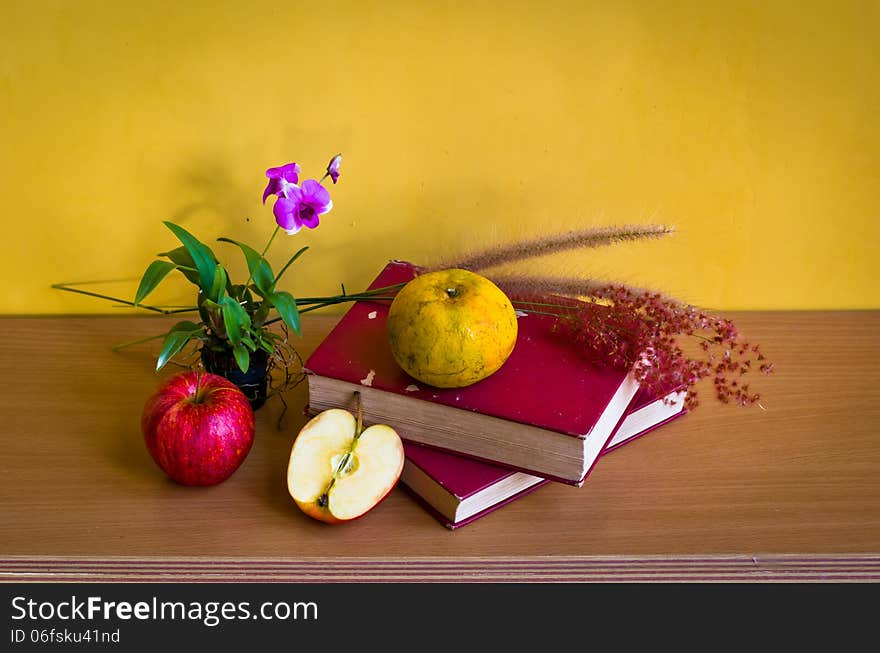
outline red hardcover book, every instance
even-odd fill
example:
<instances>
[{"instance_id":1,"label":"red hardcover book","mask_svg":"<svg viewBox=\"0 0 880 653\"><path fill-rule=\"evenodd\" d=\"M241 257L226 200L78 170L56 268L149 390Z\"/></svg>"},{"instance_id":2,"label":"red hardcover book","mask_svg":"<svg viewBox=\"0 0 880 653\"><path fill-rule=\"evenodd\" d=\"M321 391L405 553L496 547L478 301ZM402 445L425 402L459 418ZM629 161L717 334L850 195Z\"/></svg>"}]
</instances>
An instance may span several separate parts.
<instances>
[{"instance_id":1,"label":"red hardcover book","mask_svg":"<svg viewBox=\"0 0 880 653\"><path fill-rule=\"evenodd\" d=\"M449 529L454 529L465 525L550 482L544 478L471 459L410 442L404 442L404 448L406 456L400 483L428 512Z\"/></svg>"},{"instance_id":2,"label":"red hardcover book","mask_svg":"<svg viewBox=\"0 0 880 653\"><path fill-rule=\"evenodd\" d=\"M541 477L466 458L408 442L404 446L406 458L400 483L428 512L449 529L455 529L470 523L545 485L550 481ZM642 390L637 394L604 450L602 456L684 414L682 392L671 392L659 399Z\"/></svg>"},{"instance_id":3,"label":"red hardcover book","mask_svg":"<svg viewBox=\"0 0 880 653\"><path fill-rule=\"evenodd\" d=\"M387 301L357 301L307 360L310 411L318 412L334 407L355 410L355 392L359 390L366 422L389 424L406 440L569 484L581 486L639 388L636 380L624 370L592 366L554 331L554 317L519 312L517 344L505 364L491 376L468 387L440 389L421 384L401 370L391 354L386 335ZM391 261L369 287L380 288L413 279L416 272L410 263Z\"/></svg>"},{"instance_id":4,"label":"red hardcover book","mask_svg":"<svg viewBox=\"0 0 880 653\"><path fill-rule=\"evenodd\" d=\"M660 427L672 420L685 414L684 404L685 396L685 390L673 390L662 396L658 397L644 389L640 389L628 408L625 417L615 431L602 453L604 455Z\"/></svg>"}]
</instances>

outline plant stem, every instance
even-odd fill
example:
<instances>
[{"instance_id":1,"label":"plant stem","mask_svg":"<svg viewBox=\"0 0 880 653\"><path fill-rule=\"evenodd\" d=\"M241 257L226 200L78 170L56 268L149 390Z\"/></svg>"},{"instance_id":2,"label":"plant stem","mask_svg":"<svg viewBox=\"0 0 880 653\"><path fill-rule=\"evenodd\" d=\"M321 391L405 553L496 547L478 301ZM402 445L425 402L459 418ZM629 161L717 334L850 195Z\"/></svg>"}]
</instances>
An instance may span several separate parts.
<instances>
[{"instance_id":1,"label":"plant stem","mask_svg":"<svg viewBox=\"0 0 880 653\"><path fill-rule=\"evenodd\" d=\"M368 289L359 294L365 295L378 293L390 290L400 289L404 287L409 282L402 282L400 283L391 285L377 288L373 289Z\"/></svg>"},{"instance_id":2,"label":"plant stem","mask_svg":"<svg viewBox=\"0 0 880 653\"><path fill-rule=\"evenodd\" d=\"M264 259L267 252L272 243L280 230L280 226L277 224L270 238L261 254L261 258Z\"/></svg>"},{"instance_id":3,"label":"plant stem","mask_svg":"<svg viewBox=\"0 0 880 653\"><path fill-rule=\"evenodd\" d=\"M348 297L337 299L312 304L300 311L300 313L309 312L321 308L351 301L361 301L364 299L369 299L375 301L392 301L395 297L377 297L359 298L356 296L346 296Z\"/></svg>"},{"instance_id":4,"label":"plant stem","mask_svg":"<svg viewBox=\"0 0 880 653\"><path fill-rule=\"evenodd\" d=\"M198 307L194 306L190 307L164 308L161 306L157 306L153 308L158 308L164 312L162 313L168 315L192 312L198 311ZM127 308L127 306L114 305L112 308ZM137 307L141 307L142 305L138 303Z\"/></svg>"},{"instance_id":5,"label":"plant stem","mask_svg":"<svg viewBox=\"0 0 880 653\"><path fill-rule=\"evenodd\" d=\"M160 334L151 336L114 345L112 348L113 351L117 351L126 347L147 342L161 338L165 337L167 333Z\"/></svg>"},{"instance_id":6,"label":"plant stem","mask_svg":"<svg viewBox=\"0 0 880 653\"><path fill-rule=\"evenodd\" d=\"M302 305L307 305L311 308L303 310L308 310L316 308L312 305L325 306L343 303L367 300L378 301L391 301L396 297L392 296L360 295L340 295L340 296L324 298L314 298L302 301ZM300 305L300 300L297 300L297 304Z\"/></svg>"},{"instance_id":7,"label":"plant stem","mask_svg":"<svg viewBox=\"0 0 880 653\"><path fill-rule=\"evenodd\" d=\"M530 314L550 316L559 318L564 316L559 314L549 312L541 311L537 311L526 309L522 309L526 312Z\"/></svg>"},{"instance_id":8,"label":"plant stem","mask_svg":"<svg viewBox=\"0 0 880 653\"><path fill-rule=\"evenodd\" d=\"M348 301L369 300L367 299L380 300L393 299L394 295L384 296L374 293L356 293L354 294L342 294L334 296L322 297L296 298L297 305L308 305L327 302L342 303Z\"/></svg>"},{"instance_id":9,"label":"plant stem","mask_svg":"<svg viewBox=\"0 0 880 653\"><path fill-rule=\"evenodd\" d=\"M181 308L169 310L166 311L166 314L174 314L190 312L198 311L198 307L188 307L186 308Z\"/></svg>"},{"instance_id":10,"label":"plant stem","mask_svg":"<svg viewBox=\"0 0 880 653\"><path fill-rule=\"evenodd\" d=\"M307 245L298 250L278 273L275 277L274 282L276 285L282 276L290 266L292 264L306 251L310 248Z\"/></svg>"},{"instance_id":11,"label":"plant stem","mask_svg":"<svg viewBox=\"0 0 880 653\"><path fill-rule=\"evenodd\" d=\"M345 293L338 295L326 297L296 298L297 305L304 305L329 302L334 303L341 303L347 301L356 301L364 299L393 299L393 297L376 297L385 292L402 288L406 283L402 283L373 289L351 294Z\"/></svg>"},{"instance_id":12,"label":"plant stem","mask_svg":"<svg viewBox=\"0 0 880 653\"><path fill-rule=\"evenodd\" d=\"M52 284L51 288L108 300L120 303L130 307L139 308L167 315L187 311L196 310L198 309L185 309L167 310L152 306L143 304L139 304L123 299L71 287L65 284Z\"/></svg>"},{"instance_id":13,"label":"plant stem","mask_svg":"<svg viewBox=\"0 0 880 653\"><path fill-rule=\"evenodd\" d=\"M340 296L325 298L322 300L316 299L308 302L308 306L299 311L300 314L309 312L330 306L351 301L359 301L363 299L369 299L375 301L391 301L395 297L381 297L371 296L363 297L356 295L338 295ZM263 323L264 326L268 326L281 320L279 316ZM298 305L303 300L296 300Z\"/></svg>"},{"instance_id":14,"label":"plant stem","mask_svg":"<svg viewBox=\"0 0 880 653\"><path fill-rule=\"evenodd\" d=\"M280 230L280 226L277 224L260 256L261 260L265 260L265 256L272 243ZM252 273L249 273L247 280L244 285L247 288L252 280Z\"/></svg>"},{"instance_id":15,"label":"plant stem","mask_svg":"<svg viewBox=\"0 0 880 653\"><path fill-rule=\"evenodd\" d=\"M535 302L527 300L511 300L511 303L515 305L526 306L535 306L550 307L575 310L579 307L575 306L568 306L563 304L549 303Z\"/></svg>"}]
</instances>

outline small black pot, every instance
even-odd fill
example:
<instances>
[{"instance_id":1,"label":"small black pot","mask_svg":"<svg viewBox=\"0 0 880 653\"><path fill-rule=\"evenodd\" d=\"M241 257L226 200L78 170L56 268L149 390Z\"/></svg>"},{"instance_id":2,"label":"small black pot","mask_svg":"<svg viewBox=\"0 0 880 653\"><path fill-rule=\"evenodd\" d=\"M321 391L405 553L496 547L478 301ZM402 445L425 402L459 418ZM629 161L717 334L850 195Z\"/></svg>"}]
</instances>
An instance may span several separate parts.
<instances>
[{"instance_id":1,"label":"small black pot","mask_svg":"<svg viewBox=\"0 0 880 653\"><path fill-rule=\"evenodd\" d=\"M250 366L246 373L241 371L230 351L218 351L205 347L201 351L201 358L206 371L226 378L242 390L254 410L259 409L265 402L267 397L268 381L267 369L268 365L268 354L264 351L259 349L250 355Z\"/></svg>"}]
</instances>

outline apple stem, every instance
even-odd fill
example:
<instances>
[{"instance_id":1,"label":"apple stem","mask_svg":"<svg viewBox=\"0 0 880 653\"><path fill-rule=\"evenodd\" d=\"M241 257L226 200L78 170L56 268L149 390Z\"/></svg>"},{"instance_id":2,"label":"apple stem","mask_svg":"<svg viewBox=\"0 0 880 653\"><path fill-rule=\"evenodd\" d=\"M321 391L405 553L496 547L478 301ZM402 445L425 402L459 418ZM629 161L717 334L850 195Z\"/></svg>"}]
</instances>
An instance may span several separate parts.
<instances>
[{"instance_id":1,"label":"apple stem","mask_svg":"<svg viewBox=\"0 0 880 653\"><path fill-rule=\"evenodd\" d=\"M201 370L197 370L197 378L195 396L193 402L196 403L201 403L202 397L201 386L202 374Z\"/></svg>"},{"instance_id":2,"label":"apple stem","mask_svg":"<svg viewBox=\"0 0 880 653\"><path fill-rule=\"evenodd\" d=\"M346 453L340 460L324 493L317 498L316 502L319 507L326 508L329 503L329 493L334 485L336 480L348 466L353 454L357 441L361 434L363 429L363 412L360 391L354 391L357 406L356 413L356 430L352 446L352 450Z\"/></svg>"},{"instance_id":3,"label":"apple stem","mask_svg":"<svg viewBox=\"0 0 880 653\"><path fill-rule=\"evenodd\" d=\"M356 400L357 409L356 410L356 426L355 441L359 438L362 432L363 428L363 410L362 406L361 395L359 391L355 391L354 393Z\"/></svg>"}]
</instances>

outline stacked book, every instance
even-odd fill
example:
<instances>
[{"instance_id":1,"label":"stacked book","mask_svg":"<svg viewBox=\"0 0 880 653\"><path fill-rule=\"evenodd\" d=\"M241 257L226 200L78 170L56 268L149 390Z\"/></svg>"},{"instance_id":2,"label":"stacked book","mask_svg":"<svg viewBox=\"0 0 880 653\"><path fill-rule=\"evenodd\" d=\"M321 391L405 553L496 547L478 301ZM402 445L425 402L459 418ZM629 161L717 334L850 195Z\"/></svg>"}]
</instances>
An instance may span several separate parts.
<instances>
[{"instance_id":1,"label":"stacked book","mask_svg":"<svg viewBox=\"0 0 880 653\"><path fill-rule=\"evenodd\" d=\"M464 388L436 388L419 383L402 371L391 354L386 333L387 301L360 301L355 303L307 360L310 413L316 413L332 408L356 409L356 391L360 393L365 423L384 423L395 429L404 441L406 461L400 481L421 504L450 529L465 525L549 482L581 486L600 456L683 414L683 395L674 389L658 397L643 390L628 371L592 366L554 332L555 317L519 311L517 345L501 369L482 381ZM392 260L369 287L380 288L411 280L416 275L412 264Z\"/></svg>"}]
</instances>

